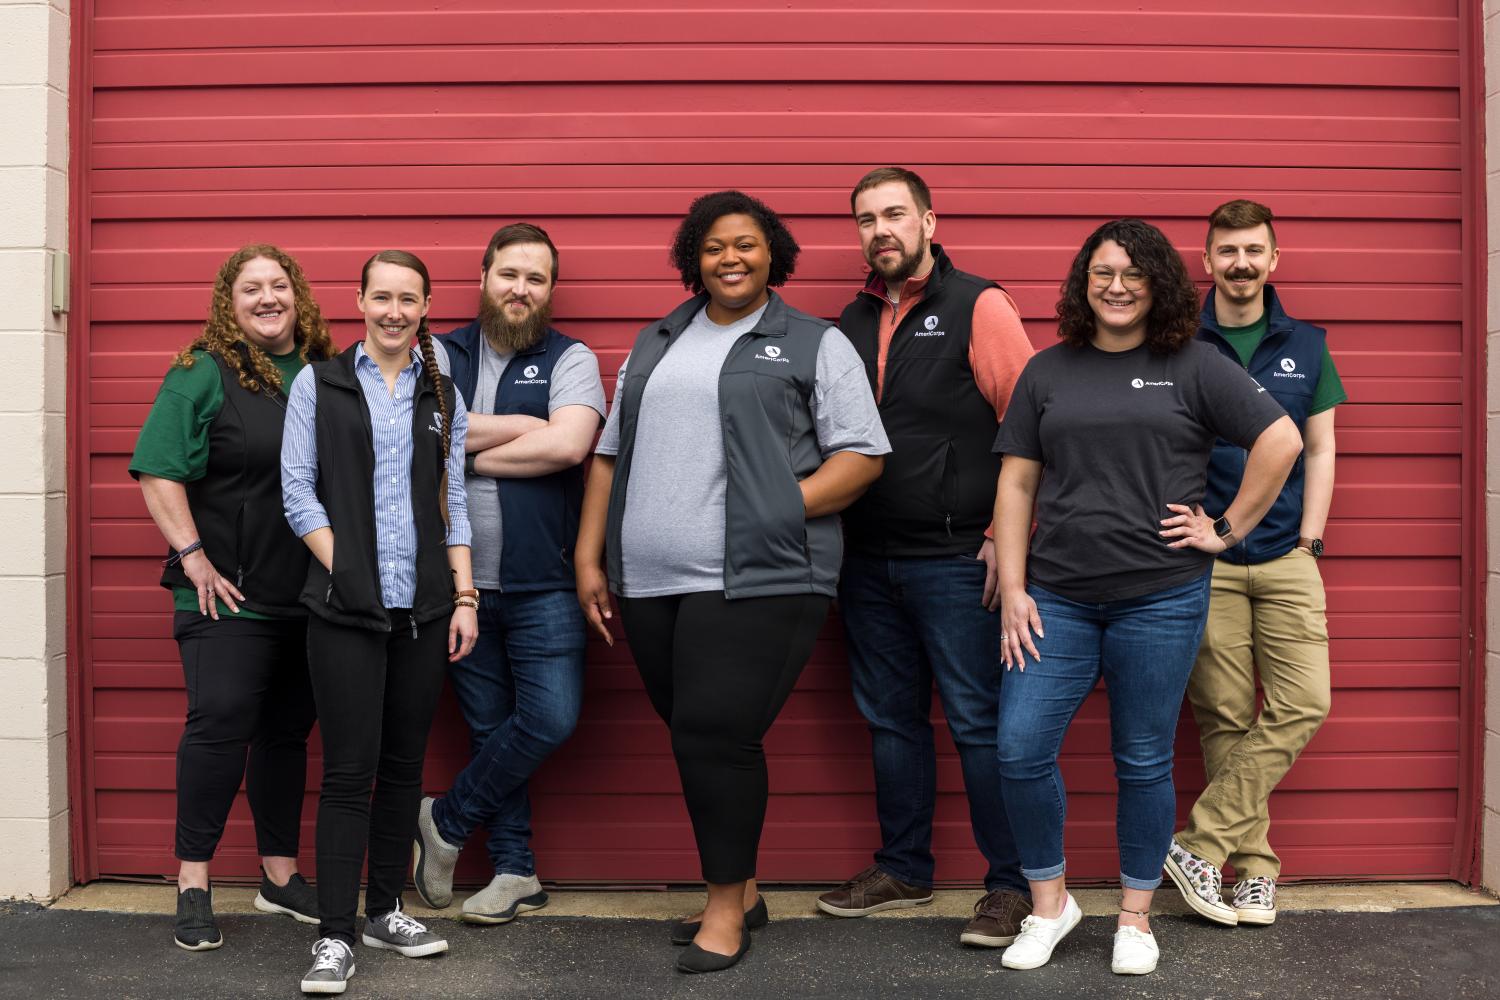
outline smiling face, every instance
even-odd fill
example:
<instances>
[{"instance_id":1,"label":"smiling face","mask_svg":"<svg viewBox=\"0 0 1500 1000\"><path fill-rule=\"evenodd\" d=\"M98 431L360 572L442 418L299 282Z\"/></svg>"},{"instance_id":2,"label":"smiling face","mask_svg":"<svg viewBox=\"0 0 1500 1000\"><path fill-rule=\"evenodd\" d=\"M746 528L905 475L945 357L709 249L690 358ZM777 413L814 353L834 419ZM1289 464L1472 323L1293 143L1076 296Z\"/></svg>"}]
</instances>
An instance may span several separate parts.
<instances>
[{"instance_id":1,"label":"smiling face","mask_svg":"<svg viewBox=\"0 0 1500 1000\"><path fill-rule=\"evenodd\" d=\"M424 291L422 276L413 269L392 263L378 261L369 266L364 287L357 295L357 305L364 317L366 334L365 351L373 357L403 357L409 350L411 342L430 307L430 296Z\"/></svg>"},{"instance_id":2,"label":"smiling face","mask_svg":"<svg viewBox=\"0 0 1500 1000\"><path fill-rule=\"evenodd\" d=\"M519 325L549 304L553 288L551 251L546 245L539 243L517 243L498 248L489 269L483 276L483 292L490 305L511 323Z\"/></svg>"},{"instance_id":3,"label":"smiling face","mask_svg":"<svg viewBox=\"0 0 1500 1000\"><path fill-rule=\"evenodd\" d=\"M1151 280L1140 274L1125 249L1113 240L1104 240L1094 252L1089 261L1087 300L1095 315L1094 345L1106 350L1126 350L1144 341L1148 316L1152 305Z\"/></svg>"},{"instance_id":4,"label":"smiling face","mask_svg":"<svg viewBox=\"0 0 1500 1000\"><path fill-rule=\"evenodd\" d=\"M1247 306L1260 301L1265 284L1278 263L1279 253L1268 226L1262 224L1246 229L1213 229L1203 258L1205 271L1213 279L1217 293L1236 306Z\"/></svg>"},{"instance_id":5,"label":"smiling face","mask_svg":"<svg viewBox=\"0 0 1500 1000\"><path fill-rule=\"evenodd\" d=\"M288 353L294 348L297 317L293 284L283 267L276 261L257 256L244 264L232 284L232 304L234 320L239 330L247 340L268 353L279 355Z\"/></svg>"},{"instance_id":6,"label":"smiling face","mask_svg":"<svg viewBox=\"0 0 1500 1000\"><path fill-rule=\"evenodd\" d=\"M931 262L930 247L936 224L935 214L931 210L921 211L908 184L902 181L891 181L862 191L855 199L854 210L863 254L870 265L886 282L888 287L902 285L908 278L925 271Z\"/></svg>"},{"instance_id":7,"label":"smiling face","mask_svg":"<svg viewBox=\"0 0 1500 1000\"><path fill-rule=\"evenodd\" d=\"M752 313L767 301L771 258L767 237L753 217L743 214L727 214L715 220L702 241L699 253L700 279L711 300L708 308L709 318L720 324L727 324Z\"/></svg>"}]
</instances>

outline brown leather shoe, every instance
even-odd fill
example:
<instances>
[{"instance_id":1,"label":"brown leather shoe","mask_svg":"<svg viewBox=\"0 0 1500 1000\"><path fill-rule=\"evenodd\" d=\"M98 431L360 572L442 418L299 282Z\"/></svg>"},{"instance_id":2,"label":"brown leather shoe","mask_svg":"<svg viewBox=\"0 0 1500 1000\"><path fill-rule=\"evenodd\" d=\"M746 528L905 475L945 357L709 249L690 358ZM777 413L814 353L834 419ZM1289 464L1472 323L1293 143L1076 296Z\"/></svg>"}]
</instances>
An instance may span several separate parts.
<instances>
[{"instance_id":1,"label":"brown leather shoe","mask_svg":"<svg viewBox=\"0 0 1500 1000\"><path fill-rule=\"evenodd\" d=\"M1004 947L1013 943L1020 931L1021 922L1032 913L1032 905L1025 897L1012 890L1001 889L988 893L975 904L975 915L967 924L959 939L963 944L982 947Z\"/></svg>"},{"instance_id":2,"label":"brown leather shoe","mask_svg":"<svg viewBox=\"0 0 1500 1000\"><path fill-rule=\"evenodd\" d=\"M882 871L876 866L871 866L838 887L820 896L816 906L823 912L842 917L860 917L884 910L913 907L932 903L932 889L907 884Z\"/></svg>"}]
</instances>

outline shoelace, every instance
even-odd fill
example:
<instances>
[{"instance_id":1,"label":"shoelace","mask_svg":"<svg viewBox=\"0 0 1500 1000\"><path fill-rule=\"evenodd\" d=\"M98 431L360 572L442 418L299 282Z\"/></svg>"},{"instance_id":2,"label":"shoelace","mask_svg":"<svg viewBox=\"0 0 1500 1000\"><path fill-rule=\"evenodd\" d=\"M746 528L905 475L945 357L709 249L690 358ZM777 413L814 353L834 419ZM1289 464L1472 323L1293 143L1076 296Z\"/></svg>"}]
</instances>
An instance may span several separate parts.
<instances>
[{"instance_id":1,"label":"shoelace","mask_svg":"<svg viewBox=\"0 0 1500 1000\"><path fill-rule=\"evenodd\" d=\"M1235 905L1246 905L1271 906L1274 892L1274 882L1268 877L1260 876L1241 881L1235 886Z\"/></svg>"},{"instance_id":2,"label":"shoelace","mask_svg":"<svg viewBox=\"0 0 1500 1000\"><path fill-rule=\"evenodd\" d=\"M398 909L387 915L387 926L393 933L410 937L414 937L426 932L426 926L407 916Z\"/></svg>"},{"instance_id":3,"label":"shoelace","mask_svg":"<svg viewBox=\"0 0 1500 1000\"><path fill-rule=\"evenodd\" d=\"M1039 930L1043 925L1042 918L1030 915L1022 919L1020 927L1020 935L1025 935L1033 931Z\"/></svg>"},{"instance_id":4,"label":"shoelace","mask_svg":"<svg viewBox=\"0 0 1500 1000\"><path fill-rule=\"evenodd\" d=\"M1000 892L992 892L983 897L975 903L974 912L979 915L1002 919L1007 915L1011 905L1007 894Z\"/></svg>"},{"instance_id":5,"label":"shoelace","mask_svg":"<svg viewBox=\"0 0 1500 1000\"><path fill-rule=\"evenodd\" d=\"M348 949L342 942L331 938L322 938L313 947L312 952L315 958L312 972L325 971L337 972Z\"/></svg>"}]
</instances>

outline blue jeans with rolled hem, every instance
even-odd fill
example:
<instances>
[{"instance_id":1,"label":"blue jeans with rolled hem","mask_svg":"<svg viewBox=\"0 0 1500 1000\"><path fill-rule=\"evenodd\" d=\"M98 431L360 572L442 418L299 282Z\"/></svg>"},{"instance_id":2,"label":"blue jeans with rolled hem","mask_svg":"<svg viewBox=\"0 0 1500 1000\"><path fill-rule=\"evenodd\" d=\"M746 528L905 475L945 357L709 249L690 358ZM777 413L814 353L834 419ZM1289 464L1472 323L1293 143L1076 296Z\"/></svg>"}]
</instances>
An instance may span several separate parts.
<instances>
[{"instance_id":1,"label":"blue jeans with rolled hem","mask_svg":"<svg viewBox=\"0 0 1500 1000\"><path fill-rule=\"evenodd\" d=\"M469 655L448 668L462 714L471 732L471 761L456 777L448 793L434 804L433 816L443 841L461 846L480 825L489 827L488 850L495 874L534 875L527 780L548 756L572 734L581 708L584 673L585 624L574 592L561 590L511 593L481 590L477 642Z\"/></svg>"},{"instance_id":2,"label":"blue jeans with rolled hem","mask_svg":"<svg viewBox=\"0 0 1500 1000\"><path fill-rule=\"evenodd\" d=\"M883 843L874 856L877 867L907 884L931 887L936 866L931 848L936 791L936 754L930 714L934 680L959 758L975 840L987 863L986 890L1010 889L1029 896L1002 795L996 758L996 729L1001 679L999 614L982 606L985 565L971 556L880 558L851 555L844 561L839 590L839 612L846 631L854 698L871 731L877 814Z\"/></svg>"},{"instance_id":3,"label":"blue jeans with rolled hem","mask_svg":"<svg viewBox=\"0 0 1500 1000\"><path fill-rule=\"evenodd\" d=\"M1159 885L1174 826L1173 744L1187 681L1199 646L1207 614L1211 573L1199 579L1140 597L1104 603L1079 603L1030 585L1027 590L1037 606L1046 638L1032 637L1042 660L1025 655L1025 669L1008 671L1001 693L998 749L1004 799L1020 851L1023 875L1031 881L1045 881L1064 875L1063 831L1067 799L1057 758L1068 727L1102 675L1106 686L1118 791L1116 825L1123 887L1150 891Z\"/></svg>"}]
</instances>

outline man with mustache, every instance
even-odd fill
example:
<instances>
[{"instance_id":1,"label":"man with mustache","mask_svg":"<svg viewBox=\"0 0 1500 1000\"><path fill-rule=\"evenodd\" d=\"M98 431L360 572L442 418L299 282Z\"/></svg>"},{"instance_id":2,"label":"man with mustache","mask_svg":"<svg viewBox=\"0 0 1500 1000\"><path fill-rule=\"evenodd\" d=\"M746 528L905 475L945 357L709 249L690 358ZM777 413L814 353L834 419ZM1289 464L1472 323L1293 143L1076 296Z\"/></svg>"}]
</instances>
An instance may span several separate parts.
<instances>
[{"instance_id":1,"label":"man with mustache","mask_svg":"<svg viewBox=\"0 0 1500 1000\"><path fill-rule=\"evenodd\" d=\"M473 538L473 573L479 601L479 637L470 656L450 666L450 676L471 735L471 760L444 797L423 799L414 850L414 882L424 902L439 909L450 903L453 872L461 847L475 829L486 826L495 879L461 906L464 921L499 924L546 903L529 845L531 830L527 780L545 758L572 733L581 706L586 628L575 595L572 552L578 531L583 485L581 466L606 408L597 360L588 347L550 327L552 297L558 276L559 254L547 233L535 224L513 223L496 231L482 259L478 319L435 340L470 411L466 484Z\"/></svg>"},{"instance_id":2,"label":"man with mustache","mask_svg":"<svg viewBox=\"0 0 1500 1000\"><path fill-rule=\"evenodd\" d=\"M1234 200L1219 206L1210 216L1203 265L1215 284L1204 303L1199 336L1239 363L1292 416L1304 438L1303 453L1269 512L1255 529L1220 555L1214 565L1209 615L1188 691L1200 732L1208 784L1172 845L1164 868L1193 910L1223 925L1273 923L1280 862L1268 841L1270 795L1329 712L1330 678L1324 587L1317 565L1334 485L1334 407L1348 399L1327 347L1325 330L1288 316L1268 279L1280 260L1270 208L1249 200ZM1245 451L1220 439L1212 452L1203 508L1216 516L1225 510L1238 489L1245 466ZM1222 901L1222 869L1227 862L1237 871L1232 904ZM1264 705L1256 711L1256 674L1264 691Z\"/></svg>"},{"instance_id":3,"label":"man with mustache","mask_svg":"<svg viewBox=\"0 0 1500 1000\"><path fill-rule=\"evenodd\" d=\"M984 895L959 939L969 945L999 947L1011 944L1032 907L1001 795L996 744L1000 667L999 593L994 545L989 535L1000 460L990 449L1016 380L1033 352L1012 299L996 283L958 270L933 238L937 224L928 187L917 174L897 166L874 169L855 185L850 202L871 274L837 324L862 355L892 447L883 476L843 514L847 546L838 601L847 639L855 700L870 726L881 846L871 866L817 901L823 912L850 917L931 902L935 865L931 845L936 788L934 736L929 718L934 680L962 768L974 836L987 863Z\"/></svg>"}]
</instances>

